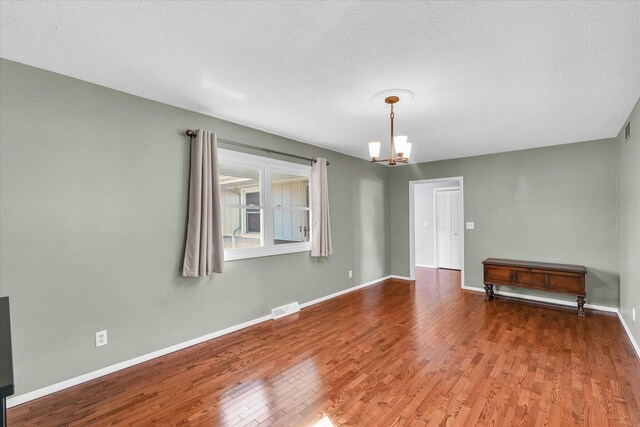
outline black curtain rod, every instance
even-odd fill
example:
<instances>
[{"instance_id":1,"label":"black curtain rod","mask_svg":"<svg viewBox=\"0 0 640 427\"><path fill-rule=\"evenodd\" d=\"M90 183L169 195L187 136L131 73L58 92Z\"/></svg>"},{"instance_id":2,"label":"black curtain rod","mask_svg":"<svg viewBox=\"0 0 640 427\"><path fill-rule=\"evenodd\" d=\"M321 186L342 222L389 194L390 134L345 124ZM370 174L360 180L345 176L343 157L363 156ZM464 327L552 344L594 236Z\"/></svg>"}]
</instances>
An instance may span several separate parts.
<instances>
[{"instance_id":1,"label":"black curtain rod","mask_svg":"<svg viewBox=\"0 0 640 427\"><path fill-rule=\"evenodd\" d=\"M313 162L318 161L314 158L310 158L296 155L275 150L259 147L224 139L218 138L217 141L230 145L241 147L249 149L261 151L265 152L269 154L275 154L287 156ZM192 130L186 130L186 135L190 137L196 137L196 131ZM327 160L326 164L328 165L331 163Z\"/></svg>"}]
</instances>

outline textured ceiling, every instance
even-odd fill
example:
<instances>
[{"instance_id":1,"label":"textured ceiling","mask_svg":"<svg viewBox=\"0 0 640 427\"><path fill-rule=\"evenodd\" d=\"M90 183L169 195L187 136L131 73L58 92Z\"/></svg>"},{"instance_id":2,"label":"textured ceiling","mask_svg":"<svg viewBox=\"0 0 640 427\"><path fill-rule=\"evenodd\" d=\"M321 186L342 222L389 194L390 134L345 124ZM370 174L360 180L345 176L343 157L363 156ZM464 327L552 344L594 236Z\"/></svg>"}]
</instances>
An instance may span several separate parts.
<instances>
[{"instance_id":1,"label":"textured ceiling","mask_svg":"<svg viewBox=\"0 0 640 427\"><path fill-rule=\"evenodd\" d=\"M596 139L615 136L640 95L640 2L470 2L89 2L1 2L0 7L0 56L158 101L215 116L367 159L367 141L378 140L388 143L388 112L384 104L371 104L371 95L388 88L406 88L416 93L414 102L397 105L396 134L407 134L414 144L412 161L419 162Z\"/></svg>"}]
</instances>

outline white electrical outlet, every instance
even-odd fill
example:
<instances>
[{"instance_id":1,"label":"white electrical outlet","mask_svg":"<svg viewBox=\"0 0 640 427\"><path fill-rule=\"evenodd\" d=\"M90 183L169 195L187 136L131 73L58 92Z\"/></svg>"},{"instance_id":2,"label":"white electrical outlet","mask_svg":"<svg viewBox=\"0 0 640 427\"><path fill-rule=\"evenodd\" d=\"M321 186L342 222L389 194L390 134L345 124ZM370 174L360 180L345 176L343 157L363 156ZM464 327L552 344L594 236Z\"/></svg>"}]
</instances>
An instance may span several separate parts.
<instances>
[{"instance_id":1,"label":"white electrical outlet","mask_svg":"<svg viewBox=\"0 0 640 427\"><path fill-rule=\"evenodd\" d=\"M107 345L108 341L107 340L107 330L103 330L105 331L96 332L96 347Z\"/></svg>"},{"instance_id":2,"label":"white electrical outlet","mask_svg":"<svg viewBox=\"0 0 640 427\"><path fill-rule=\"evenodd\" d=\"M466 229L474 229L474 222L466 222Z\"/></svg>"},{"instance_id":3,"label":"white electrical outlet","mask_svg":"<svg viewBox=\"0 0 640 427\"><path fill-rule=\"evenodd\" d=\"M353 277L353 273L352 270L349 270L348 275L349 278L352 278Z\"/></svg>"},{"instance_id":4,"label":"white electrical outlet","mask_svg":"<svg viewBox=\"0 0 640 427\"><path fill-rule=\"evenodd\" d=\"M632 308L632 319L634 323L636 320L636 312L635 308Z\"/></svg>"}]
</instances>

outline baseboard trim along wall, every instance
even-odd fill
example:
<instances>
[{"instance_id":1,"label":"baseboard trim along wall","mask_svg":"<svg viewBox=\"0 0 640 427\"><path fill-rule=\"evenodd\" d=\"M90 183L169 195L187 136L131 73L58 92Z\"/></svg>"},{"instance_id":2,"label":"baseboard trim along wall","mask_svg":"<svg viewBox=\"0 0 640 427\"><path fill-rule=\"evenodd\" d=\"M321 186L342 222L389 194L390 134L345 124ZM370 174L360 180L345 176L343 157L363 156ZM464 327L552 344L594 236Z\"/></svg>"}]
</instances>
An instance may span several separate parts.
<instances>
[{"instance_id":1,"label":"baseboard trim along wall","mask_svg":"<svg viewBox=\"0 0 640 427\"><path fill-rule=\"evenodd\" d=\"M9 398L6 403L8 408L16 406L74 386L136 365L192 346L269 320L273 320L271 315L266 315L258 318L180 343L103 368L39 389ZM344 295L351 292L390 280L414 283L409 277L390 275L349 288L300 304L301 309ZM586 308L617 313L620 320L639 358L640 356L640 348L634 338L617 308L595 305L585 304ZM574 306L573 302L541 297L517 294L508 292L496 291L497 295L507 296L568 306ZM482 288L463 286L462 289L479 292L485 292Z\"/></svg>"},{"instance_id":2,"label":"baseboard trim along wall","mask_svg":"<svg viewBox=\"0 0 640 427\"><path fill-rule=\"evenodd\" d=\"M27 402L83 383L121 370L186 348L254 325L272 319L272 315L267 315L239 324L230 327L168 347L146 354L103 368L42 388L7 399L7 407L10 408Z\"/></svg>"},{"instance_id":3,"label":"baseboard trim along wall","mask_svg":"<svg viewBox=\"0 0 640 427\"><path fill-rule=\"evenodd\" d=\"M318 298L304 303L300 304L300 309L305 308L327 300L349 293L354 291L360 289L385 281L392 278L392 276L386 276L381 278L371 281L340 291Z\"/></svg>"},{"instance_id":4,"label":"baseboard trim along wall","mask_svg":"<svg viewBox=\"0 0 640 427\"><path fill-rule=\"evenodd\" d=\"M504 291L495 290L494 293L497 295L533 301L572 307L576 307L576 303L569 301L545 297L520 294ZM633 336L618 308L614 307L590 304L585 304L585 308L608 312L616 313L626 333L634 348L639 359L640 357L640 347ZM484 289L478 287L462 286L462 288L466 290L480 292L484 293Z\"/></svg>"},{"instance_id":5,"label":"baseboard trim along wall","mask_svg":"<svg viewBox=\"0 0 640 427\"><path fill-rule=\"evenodd\" d=\"M635 339L630 330L624 318L620 312L621 311L617 310L618 317L624 328L633 346L638 357L639 359L640 357L640 347L638 343Z\"/></svg>"},{"instance_id":6,"label":"baseboard trim along wall","mask_svg":"<svg viewBox=\"0 0 640 427\"><path fill-rule=\"evenodd\" d=\"M406 282L410 284L415 282L415 280L410 278L410 277L394 275L391 275L387 277L394 280Z\"/></svg>"},{"instance_id":7,"label":"baseboard trim along wall","mask_svg":"<svg viewBox=\"0 0 640 427\"><path fill-rule=\"evenodd\" d=\"M234 325L224 329L171 346L112 365L39 389L9 398L6 403L8 408L16 406L77 385L136 365L186 348L269 320L273 320L272 315L270 314L240 324ZM397 279L402 280L407 279L397 276L387 276L374 280L301 304L299 308L304 308L366 287L381 283L390 279Z\"/></svg>"},{"instance_id":8,"label":"baseboard trim along wall","mask_svg":"<svg viewBox=\"0 0 640 427\"><path fill-rule=\"evenodd\" d=\"M558 305L573 307L577 307L576 302L546 297L537 296L522 294L499 290L495 290L494 293L498 295L515 298ZM619 308L614 307L590 304L585 304L585 308L588 308L596 310L617 313ZM462 289L485 293L484 288L477 287L463 286Z\"/></svg>"}]
</instances>

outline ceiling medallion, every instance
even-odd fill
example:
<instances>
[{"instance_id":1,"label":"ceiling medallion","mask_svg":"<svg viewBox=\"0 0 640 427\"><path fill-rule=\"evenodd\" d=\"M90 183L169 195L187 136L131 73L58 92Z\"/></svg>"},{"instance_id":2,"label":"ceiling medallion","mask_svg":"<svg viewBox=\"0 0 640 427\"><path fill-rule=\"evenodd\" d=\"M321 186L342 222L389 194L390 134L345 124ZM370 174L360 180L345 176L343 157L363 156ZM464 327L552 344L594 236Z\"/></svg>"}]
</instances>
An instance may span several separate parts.
<instances>
[{"instance_id":1,"label":"ceiling medallion","mask_svg":"<svg viewBox=\"0 0 640 427\"><path fill-rule=\"evenodd\" d=\"M379 103L381 104L384 99L390 96L402 97L404 103L413 101L415 97L415 93L413 91L406 89L401 89L397 88L395 89L389 89L383 90L372 95L370 99L370 103Z\"/></svg>"}]
</instances>

